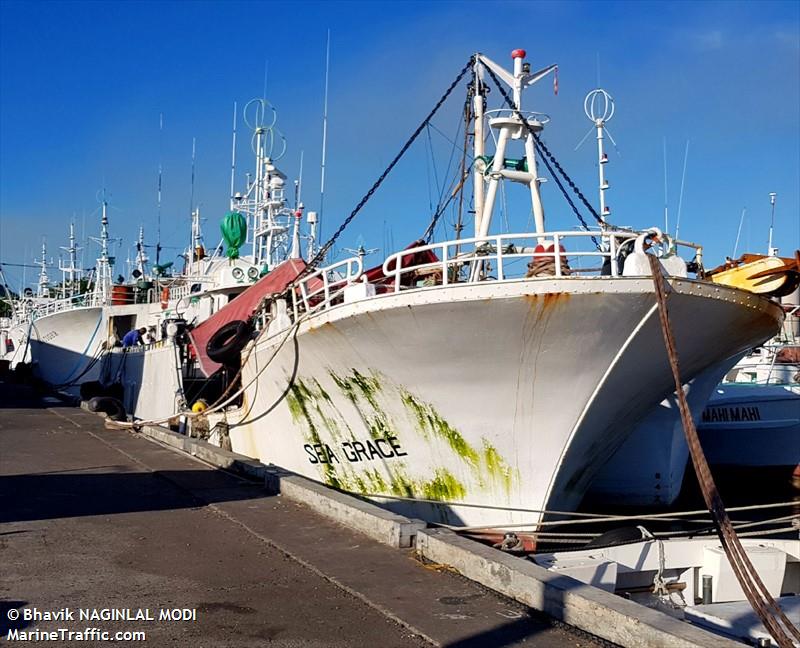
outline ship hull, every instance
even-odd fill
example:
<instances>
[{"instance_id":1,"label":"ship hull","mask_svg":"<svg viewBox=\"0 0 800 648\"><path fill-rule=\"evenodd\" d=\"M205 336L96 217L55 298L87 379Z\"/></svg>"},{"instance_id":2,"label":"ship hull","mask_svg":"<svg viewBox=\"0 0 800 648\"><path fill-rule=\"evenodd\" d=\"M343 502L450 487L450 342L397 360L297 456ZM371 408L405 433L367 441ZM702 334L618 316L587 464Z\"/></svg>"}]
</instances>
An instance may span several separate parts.
<instances>
[{"instance_id":1,"label":"ship hull","mask_svg":"<svg viewBox=\"0 0 800 648\"><path fill-rule=\"evenodd\" d=\"M689 457L689 451L679 411L676 394L674 392L646 414L620 448L600 471L590 486L586 496L587 504L607 510L609 501L616 507L664 507L673 504L681 493ZM738 359L738 355L720 364L710 367L685 384L684 390L693 422L698 423L708 400L719 382Z\"/></svg>"},{"instance_id":2,"label":"ship hull","mask_svg":"<svg viewBox=\"0 0 800 648\"><path fill-rule=\"evenodd\" d=\"M165 341L150 347L133 347L126 349L116 349L104 356L99 380L104 387L120 384L123 388L123 405L126 412L133 414L135 419L163 422L176 414L182 401L183 386L180 351L172 342Z\"/></svg>"},{"instance_id":3,"label":"ship hull","mask_svg":"<svg viewBox=\"0 0 800 648\"><path fill-rule=\"evenodd\" d=\"M766 385L722 384L709 401L698 425L698 434L709 464L720 469L749 468L773 468L789 477L800 462L800 385Z\"/></svg>"},{"instance_id":4,"label":"ship hull","mask_svg":"<svg viewBox=\"0 0 800 648\"><path fill-rule=\"evenodd\" d=\"M557 279L457 285L392 294L334 307L305 319L293 330L271 335L244 353L243 384L247 386L240 421L229 430L233 449L342 489L370 497L397 511L439 522L470 525L538 525L546 510L574 510L592 479L648 411L674 390L650 278ZM669 309L685 380L773 335L781 323L780 309L763 298L687 280L670 279Z\"/></svg>"},{"instance_id":5,"label":"ship hull","mask_svg":"<svg viewBox=\"0 0 800 648\"><path fill-rule=\"evenodd\" d=\"M22 345L27 343L34 374L39 379L55 387L71 387L87 381L97 380L100 368L99 357L102 345L106 338L105 316L103 307L83 307L61 311L35 319L29 326L28 340Z\"/></svg>"}]
</instances>

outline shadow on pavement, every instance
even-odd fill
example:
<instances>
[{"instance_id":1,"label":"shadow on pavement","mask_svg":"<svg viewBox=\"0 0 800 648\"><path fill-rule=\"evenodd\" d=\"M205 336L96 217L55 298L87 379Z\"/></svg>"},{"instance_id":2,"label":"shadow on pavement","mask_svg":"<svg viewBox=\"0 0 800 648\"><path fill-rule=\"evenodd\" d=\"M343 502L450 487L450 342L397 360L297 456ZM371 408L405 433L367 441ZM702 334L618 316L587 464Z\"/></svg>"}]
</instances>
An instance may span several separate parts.
<instances>
[{"instance_id":1,"label":"shadow on pavement","mask_svg":"<svg viewBox=\"0 0 800 648\"><path fill-rule=\"evenodd\" d=\"M128 472L80 474L50 473L0 476L0 523L53 519L60 518L191 508L219 502L266 498L270 496L262 484L242 482L221 471L199 470L181 471ZM197 496L189 494L188 490L197 492Z\"/></svg>"}]
</instances>

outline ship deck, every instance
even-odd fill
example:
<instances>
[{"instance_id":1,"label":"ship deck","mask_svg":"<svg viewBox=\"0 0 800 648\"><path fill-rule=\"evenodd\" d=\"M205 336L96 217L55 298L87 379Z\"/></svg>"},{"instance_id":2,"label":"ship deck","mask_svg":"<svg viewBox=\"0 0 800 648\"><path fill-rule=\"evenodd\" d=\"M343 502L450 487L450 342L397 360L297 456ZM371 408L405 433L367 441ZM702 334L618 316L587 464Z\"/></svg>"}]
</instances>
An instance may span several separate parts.
<instances>
[{"instance_id":1,"label":"ship deck","mask_svg":"<svg viewBox=\"0 0 800 648\"><path fill-rule=\"evenodd\" d=\"M105 429L101 418L16 384L0 383L0 554L3 560L3 578L0 584L0 630L4 639L12 628L23 631L84 630L87 626L110 631L145 631L147 640L156 645L273 646L518 646L597 646L591 638L454 574L422 565L409 551L390 548L324 518L295 502L266 493L262 485L233 475L129 432ZM78 609L148 610L157 620L78 621ZM69 608L77 618L64 621L8 619L35 606L39 611ZM158 621L159 610L194 609L194 620Z\"/></svg>"}]
</instances>

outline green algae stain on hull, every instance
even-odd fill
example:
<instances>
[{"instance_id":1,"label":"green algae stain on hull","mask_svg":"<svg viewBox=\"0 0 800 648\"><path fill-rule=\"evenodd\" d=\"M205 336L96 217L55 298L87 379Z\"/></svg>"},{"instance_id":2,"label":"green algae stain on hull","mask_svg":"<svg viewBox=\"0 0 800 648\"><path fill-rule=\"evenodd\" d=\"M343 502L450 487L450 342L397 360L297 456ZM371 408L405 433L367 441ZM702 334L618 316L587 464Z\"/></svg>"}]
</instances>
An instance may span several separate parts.
<instances>
[{"instance_id":1,"label":"green algae stain on hull","mask_svg":"<svg viewBox=\"0 0 800 648\"><path fill-rule=\"evenodd\" d=\"M510 494L514 476L518 474L500 455L496 449L483 438L483 448L484 446L483 458L484 464L489 475L501 483L507 495Z\"/></svg>"},{"instance_id":2,"label":"green algae stain on hull","mask_svg":"<svg viewBox=\"0 0 800 648\"><path fill-rule=\"evenodd\" d=\"M378 373L362 373L355 369L343 375L328 368L328 374L333 384L356 411L366 433L372 440L398 438L402 441L403 428L411 424L415 433L428 443L435 439L445 444L472 475L481 490L493 484L509 494L517 474L486 439L481 438L483 446L480 450L468 442L455 426L451 425L433 406L405 388L394 386ZM318 465L323 482L338 489L366 495L390 495L402 498L419 498L442 501L458 501L467 498L467 486L447 467L432 467L432 479L412 479L404 462L382 461L377 467L350 463L343 460ZM332 444L345 429L354 441L357 435L329 393L316 378L295 380L285 398L293 421L303 429L307 443L325 445L320 436L329 436ZM398 425L387 412L407 411L405 424Z\"/></svg>"},{"instance_id":3,"label":"green algae stain on hull","mask_svg":"<svg viewBox=\"0 0 800 648\"><path fill-rule=\"evenodd\" d=\"M444 501L462 500L466 495L466 489L463 484L459 481L448 471L444 469L436 469L434 479L422 484L422 494L425 499Z\"/></svg>"}]
</instances>

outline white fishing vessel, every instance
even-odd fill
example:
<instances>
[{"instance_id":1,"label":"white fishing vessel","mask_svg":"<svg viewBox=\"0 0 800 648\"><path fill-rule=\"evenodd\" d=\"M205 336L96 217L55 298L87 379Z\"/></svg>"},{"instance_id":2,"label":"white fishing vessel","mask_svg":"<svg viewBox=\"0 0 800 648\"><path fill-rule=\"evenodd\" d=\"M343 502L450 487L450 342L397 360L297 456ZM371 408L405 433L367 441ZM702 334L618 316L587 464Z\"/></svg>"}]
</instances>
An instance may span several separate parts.
<instances>
[{"instance_id":1,"label":"white fishing vessel","mask_svg":"<svg viewBox=\"0 0 800 648\"><path fill-rule=\"evenodd\" d=\"M467 525L538 524L548 510L574 510L596 473L625 440L639 421L674 390L661 334L647 255L657 253L669 279L669 309L685 381L689 382L775 334L783 318L780 307L764 297L688 277L687 265L674 251L689 250L696 268L702 250L652 229L642 232L614 228L607 221L609 210L601 203L597 230L549 231L546 227L538 167L556 163L539 136L549 118L521 107L522 91L554 70L554 65L532 74L521 50L515 50L513 73L482 55L474 57L472 85L475 229L474 237L417 245L388 256L380 267L365 273L360 256L305 273L286 296L272 297L262 334L242 352L243 405L223 413L229 427L211 438L236 450L425 519ZM520 183L529 196L536 231L518 234L490 234L501 183ZM489 79L507 84L514 94L509 108L484 110ZM598 164L603 169L602 129L598 128ZM496 144L493 156L484 151L490 130ZM522 149L520 158L510 158L512 145Z\"/></svg>"}]
</instances>

